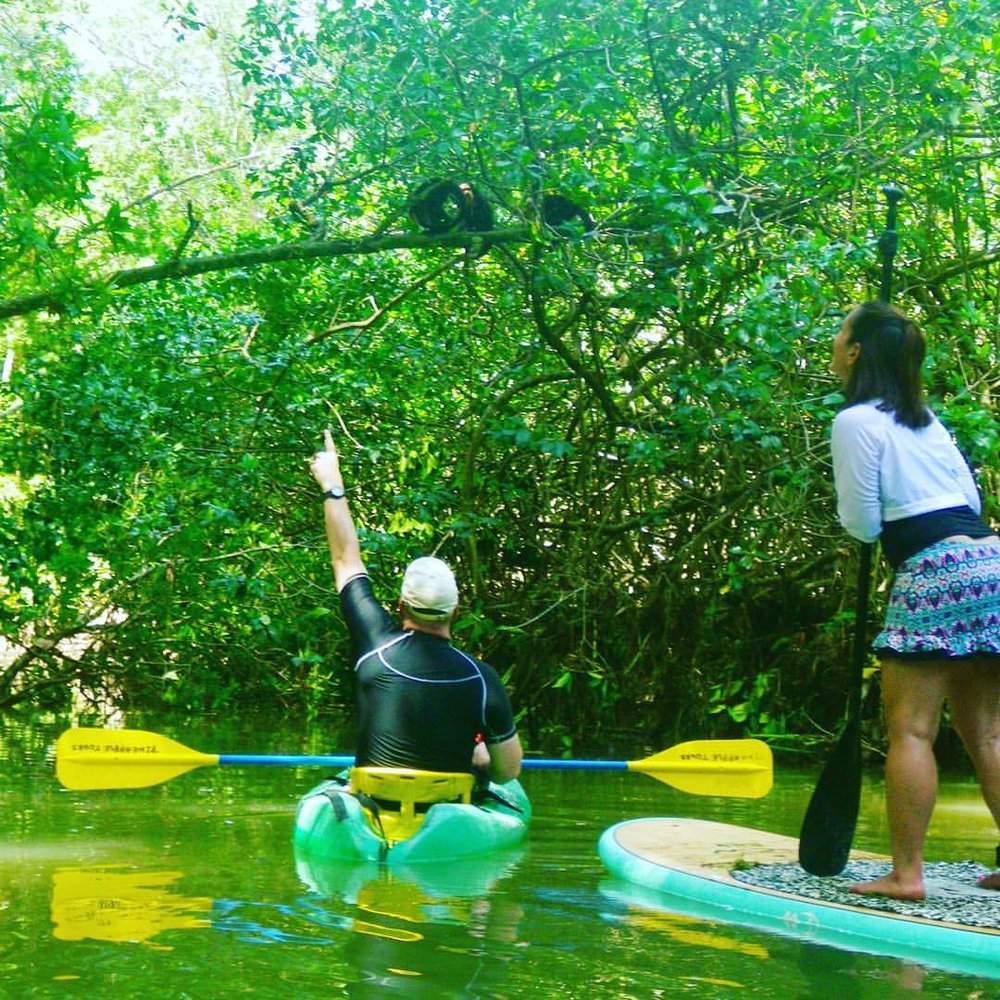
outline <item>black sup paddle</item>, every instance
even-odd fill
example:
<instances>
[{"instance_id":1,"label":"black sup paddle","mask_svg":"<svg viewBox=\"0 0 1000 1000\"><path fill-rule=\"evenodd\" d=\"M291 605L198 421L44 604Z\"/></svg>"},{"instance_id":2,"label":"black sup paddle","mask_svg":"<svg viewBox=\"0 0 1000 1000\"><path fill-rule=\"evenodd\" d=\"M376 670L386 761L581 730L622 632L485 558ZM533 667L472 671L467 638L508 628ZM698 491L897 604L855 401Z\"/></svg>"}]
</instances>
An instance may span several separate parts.
<instances>
[{"instance_id":1,"label":"black sup paddle","mask_svg":"<svg viewBox=\"0 0 1000 1000\"><path fill-rule=\"evenodd\" d=\"M861 543L855 619L846 724L817 782L801 827L799 842L799 862L806 871L817 876L839 875L847 863L859 812L862 775L860 715L862 702L863 673L866 649L866 629L873 543ZM887 303L891 295L892 269L897 244L896 215L902 191L890 183L882 188L888 206L886 227L879 241L882 264L880 298Z\"/></svg>"},{"instance_id":2,"label":"black sup paddle","mask_svg":"<svg viewBox=\"0 0 1000 1000\"><path fill-rule=\"evenodd\" d=\"M860 718L869 588L873 545L865 542L861 547L857 589L856 614L846 723L839 739L829 757L816 785L801 827L799 843L799 863L808 873L819 876L838 875L846 866L859 813L862 773Z\"/></svg>"}]
</instances>

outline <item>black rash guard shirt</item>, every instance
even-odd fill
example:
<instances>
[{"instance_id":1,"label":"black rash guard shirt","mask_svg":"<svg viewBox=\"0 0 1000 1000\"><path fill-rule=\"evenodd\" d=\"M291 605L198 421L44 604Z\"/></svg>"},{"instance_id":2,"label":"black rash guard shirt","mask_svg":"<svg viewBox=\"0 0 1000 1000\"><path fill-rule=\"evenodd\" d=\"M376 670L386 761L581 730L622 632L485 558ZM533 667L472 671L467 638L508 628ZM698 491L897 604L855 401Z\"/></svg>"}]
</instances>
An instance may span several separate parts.
<instances>
[{"instance_id":1,"label":"black rash guard shirt","mask_svg":"<svg viewBox=\"0 0 1000 1000\"><path fill-rule=\"evenodd\" d=\"M360 575L350 580L340 593L343 612L357 657L358 713L357 766L405 767L446 772L472 772L471 760L477 733L491 745L512 738L516 732L510 701L496 670L453 646L449 640L423 632L400 629L374 596L367 576Z\"/></svg>"}]
</instances>

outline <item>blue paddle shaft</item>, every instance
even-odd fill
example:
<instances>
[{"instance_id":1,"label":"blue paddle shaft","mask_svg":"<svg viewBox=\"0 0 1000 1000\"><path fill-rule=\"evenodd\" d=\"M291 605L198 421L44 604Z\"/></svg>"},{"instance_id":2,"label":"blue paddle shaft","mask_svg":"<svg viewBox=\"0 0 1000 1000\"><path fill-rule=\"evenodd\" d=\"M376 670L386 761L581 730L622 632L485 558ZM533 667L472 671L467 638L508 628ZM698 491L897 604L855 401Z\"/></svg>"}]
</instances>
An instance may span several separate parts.
<instances>
[{"instance_id":1,"label":"blue paddle shaft","mask_svg":"<svg viewBox=\"0 0 1000 1000\"><path fill-rule=\"evenodd\" d=\"M341 755L230 755L220 754L217 761L221 765L238 765L305 766L330 767L349 767L355 764L355 756Z\"/></svg>"},{"instance_id":2,"label":"blue paddle shaft","mask_svg":"<svg viewBox=\"0 0 1000 1000\"><path fill-rule=\"evenodd\" d=\"M311 756L305 755L232 755L220 754L217 761L221 765L230 765L243 766L251 765L336 767L340 768L353 766L356 758L346 755ZM522 763L523 769L590 770L628 770L628 762L619 761L525 758Z\"/></svg>"},{"instance_id":3,"label":"blue paddle shaft","mask_svg":"<svg viewBox=\"0 0 1000 1000\"><path fill-rule=\"evenodd\" d=\"M628 762L622 761L559 759L525 758L522 762L522 767L526 769L587 770L628 770Z\"/></svg>"}]
</instances>

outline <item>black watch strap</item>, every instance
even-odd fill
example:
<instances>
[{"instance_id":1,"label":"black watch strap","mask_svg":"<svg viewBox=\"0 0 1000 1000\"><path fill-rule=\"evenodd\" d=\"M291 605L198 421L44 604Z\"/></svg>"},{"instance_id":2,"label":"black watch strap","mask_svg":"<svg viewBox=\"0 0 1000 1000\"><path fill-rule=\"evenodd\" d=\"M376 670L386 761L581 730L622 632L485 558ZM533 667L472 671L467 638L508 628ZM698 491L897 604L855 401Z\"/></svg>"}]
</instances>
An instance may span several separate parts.
<instances>
[{"instance_id":1,"label":"black watch strap","mask_svg":"<svg viewBox=\"0 0 1000 1000\"><path fill-rule=\"evenodd\" d=\"M345 492L343 488L333 488L325 491L322 495L324 500L331 499L337 500L345 498Z\"/></svg>"}]
</instances>

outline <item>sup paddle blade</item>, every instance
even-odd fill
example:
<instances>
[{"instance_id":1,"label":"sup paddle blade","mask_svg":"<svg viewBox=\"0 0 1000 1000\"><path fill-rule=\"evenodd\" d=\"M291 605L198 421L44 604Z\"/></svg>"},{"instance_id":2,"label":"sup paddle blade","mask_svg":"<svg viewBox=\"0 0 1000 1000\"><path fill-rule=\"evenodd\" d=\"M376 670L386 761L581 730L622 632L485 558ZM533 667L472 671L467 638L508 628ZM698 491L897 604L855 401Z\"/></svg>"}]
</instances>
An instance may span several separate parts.
<instances>
[{"instance_id":1,"label":"sup paddle blade","mask_svg":"<svg viewBox=\"0 0 1000 1000\"><path fill-rule=\"evenodd\" d=\"M701 740L682 743L642 760L627 762L628 769L649 775L682 791L692 794L755 798L766 796L773 784L773 757L770 747L762 741L754 739L736 739L732 740Z\"/></svg>"},{"instance_id":2,"label":"sup paddle blade","mask_svg":"<svg viewBox=\"0 0 1000 1000\"><path fill-rule=\"evenodd\" d=\"M193 769L218 764L218 755L206 754L189 749L165 736L140 730L122 729L93 729L75 728L62 733L56 744L56 772L58 780L69 790L115 789L148 787L164 782Z\"/></svg>"},{"instance_id":3,"label":"sup paddle blade","mask_svg":"<svg viewBox=\"0 0 1000 1000\"><path fill-rule=\"evenodd\" d=\"M847 720L839 740L831 754L815 788L800 830L799 860L802 866L808 873L820 876L838 875L847 864L859 812L862 779L861 728L862 693L866 650L866 629L873 548L872 543L863 543L860 550L855 619L850 671Z\"/></svg>"},{"instance_id":4,"label":"sup paddle blade","mask_svg":"<svg viewBox=\"0 0 1000 1000\"><path fill-rule=\"evenodd\" d=\"M806 871L817 876L833 876L841 873L847 864L859 812L862 779L860 725L858 715L854 714L848 721L819 778L801 827L799 845L799 862Z\"/></svg>"}]
</instances>

